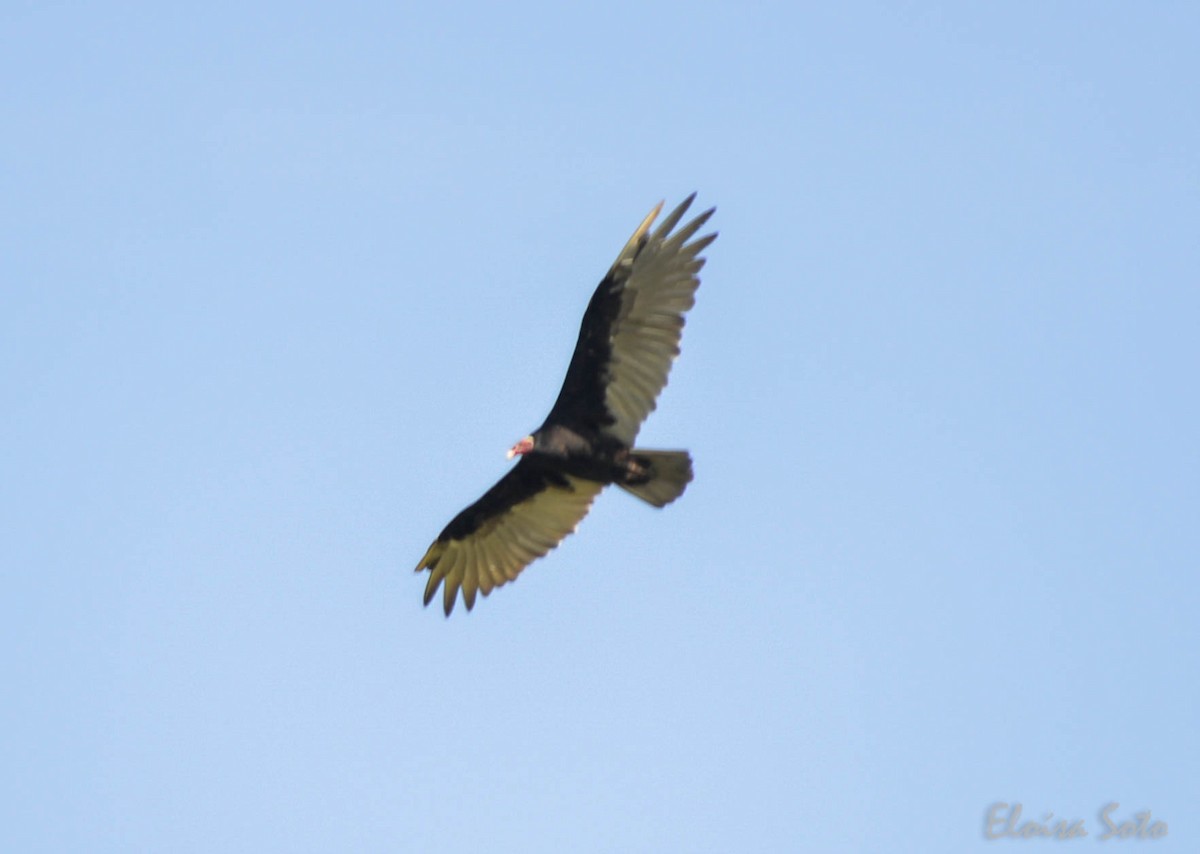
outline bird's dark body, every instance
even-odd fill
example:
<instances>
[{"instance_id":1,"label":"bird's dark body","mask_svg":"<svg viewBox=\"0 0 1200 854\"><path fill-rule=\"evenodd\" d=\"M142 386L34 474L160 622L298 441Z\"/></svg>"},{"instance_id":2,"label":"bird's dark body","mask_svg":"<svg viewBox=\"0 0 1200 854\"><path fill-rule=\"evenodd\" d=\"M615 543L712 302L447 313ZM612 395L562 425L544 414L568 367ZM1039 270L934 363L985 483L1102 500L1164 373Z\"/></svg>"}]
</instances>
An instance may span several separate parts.
<instances>
[{"instance_id":1,"label":"bird's dark body","mask_svg":"<svg viewBox=\"0 0 1200 854\"><path fill-rule=\"evenodd\" d=\"M568 488L567 474L608 485L613 483L633 485L646 481L651 476L652 468L649 460L634 453L617 440L596 433L589 437L562 425L544 425L533 435L534 449L524 455L512 472L512 479L502 479L477 501L458 514L439 535L438 541L460 539L476 531L480 525L501 509L535 494L550 485Z\"/></svg>"}]
</instances>

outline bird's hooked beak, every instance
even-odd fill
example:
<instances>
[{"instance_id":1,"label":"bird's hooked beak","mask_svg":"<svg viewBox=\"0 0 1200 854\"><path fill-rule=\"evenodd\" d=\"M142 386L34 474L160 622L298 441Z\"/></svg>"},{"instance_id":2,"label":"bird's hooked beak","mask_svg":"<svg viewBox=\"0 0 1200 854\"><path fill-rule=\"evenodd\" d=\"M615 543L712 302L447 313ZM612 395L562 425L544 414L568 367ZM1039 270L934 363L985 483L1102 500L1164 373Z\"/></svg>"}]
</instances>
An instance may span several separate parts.
<instances>
[{"instance_id":1,"label":"bird's hooked beak","mask_svg":"<svg viewBox=\"0 0 1200 854\"><path fill-rule=\"evenodd\" d=\"M527 436L522 439L508 451L506 456L510 460L515 457L530 452L534 446L534 441L532 436Z\"/></svg>"}]
</instances>

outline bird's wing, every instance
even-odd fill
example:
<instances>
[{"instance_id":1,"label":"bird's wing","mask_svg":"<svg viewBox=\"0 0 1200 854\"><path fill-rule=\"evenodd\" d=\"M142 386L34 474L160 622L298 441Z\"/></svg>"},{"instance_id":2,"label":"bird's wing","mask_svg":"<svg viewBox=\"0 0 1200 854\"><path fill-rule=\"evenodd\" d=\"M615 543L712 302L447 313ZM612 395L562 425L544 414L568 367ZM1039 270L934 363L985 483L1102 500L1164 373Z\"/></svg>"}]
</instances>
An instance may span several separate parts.
<instances>
[{"instance_id":1,"label":"bird's wing","mask_svg":"<svg viewBox=\"0 0 1200 854\"><path fill-rule=\"evenodd\" d=\"M663 204L651 211L626 244L593 295L584 316L577 344L560 394L546 423L582 424L595 427L631 446L644 419L655 407L657 397L666 383L671 364L678 354L685 313L692 307L704 261L699 253L717 237L716 232L693 239L715 210L704 212L673 233L694 199L692 194L651 231Z\"/></svg>"},{"instance_id":2,"label":"bird's wing","mask_svg":"<svg viewBox=\"0 0 1200 854\"><path fill-rule=\"evenodd\" d=\"M493 589L513 580L531 562L549 552L578 527L604 484L545 469L525 457L476 502L455 517L434 542L416 567L417 572L428 569L430 573L424 596L426 606L443 584L443 607L447 617L452 612L460 588L468 611L473 607L478 591L487 596Z\"/></svg>"}]
</instances>

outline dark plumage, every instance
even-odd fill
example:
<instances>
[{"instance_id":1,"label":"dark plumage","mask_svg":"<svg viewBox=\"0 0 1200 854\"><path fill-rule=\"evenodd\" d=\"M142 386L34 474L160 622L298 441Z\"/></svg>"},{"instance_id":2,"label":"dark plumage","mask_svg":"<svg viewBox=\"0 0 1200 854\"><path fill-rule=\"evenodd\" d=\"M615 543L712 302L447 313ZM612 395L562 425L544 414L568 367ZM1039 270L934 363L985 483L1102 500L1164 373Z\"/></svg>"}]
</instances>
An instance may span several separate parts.
<instances>
[{"instance_id":1,"label":"dark plumage","mask_svg":"<svg viewBox=\"0 0 1200 854\"><path fill-rule=\"evenodd\" d=\"M650 232L662 206L662 202L643 220L595 291L584 314L578 339L560 394L542 426L508 452L522 459L476 502L462 511L445 527L415 569L430 571L424 597L427 606L442 584L445 615L450 615L460 588L467 608L472 609L478 591L484 594L513 579L532 561L546 554L577 526L602 488L612 482L659 508L678 498L692 478L691 460L686 451L647 451L631 447L643 421L654 408L678 349L686 312L692 307L704 259L698 254L716 238L716 233L694 238L715 210L709 209L672 233L693 201L693 193Z\"/></svg>"}]
</instances>

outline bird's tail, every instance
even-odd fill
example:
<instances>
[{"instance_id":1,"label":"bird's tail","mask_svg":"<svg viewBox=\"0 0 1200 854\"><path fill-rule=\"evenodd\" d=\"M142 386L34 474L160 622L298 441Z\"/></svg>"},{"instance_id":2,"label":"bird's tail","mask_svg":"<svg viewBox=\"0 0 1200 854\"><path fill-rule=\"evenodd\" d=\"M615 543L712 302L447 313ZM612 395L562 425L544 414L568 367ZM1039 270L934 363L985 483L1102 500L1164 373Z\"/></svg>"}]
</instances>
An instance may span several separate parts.
<instances>
[{"instance_id":1,"label":"bird's tail","mask_svg":"<svg viewBox=\"0 0 1200 854\"><path fill-rule=\"evenodd\" d=\"M655 507L662 507L679 497L693 477L692 462L689 454L685 451L651 451L636 449L631 451L631 457L636 466L645 470L644 474L638 477L631 477L628 482L618 482L619 486Z\"/></svg>"}]
</instances>

